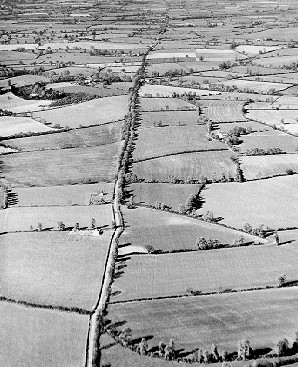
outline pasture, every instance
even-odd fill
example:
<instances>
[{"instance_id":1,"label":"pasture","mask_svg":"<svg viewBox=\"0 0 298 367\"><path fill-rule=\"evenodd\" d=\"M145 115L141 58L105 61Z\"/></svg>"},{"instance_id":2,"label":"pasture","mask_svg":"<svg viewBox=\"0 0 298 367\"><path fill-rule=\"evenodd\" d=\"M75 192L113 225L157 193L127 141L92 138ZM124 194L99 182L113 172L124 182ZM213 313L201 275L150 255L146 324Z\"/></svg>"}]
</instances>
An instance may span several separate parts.
<instances>
[{"instance_id":1,"label":"pasture","mask_svg":"<svg viewBox=\"0 0 298 367\"><path fill-rule=\"evenodd\" d=\"M174 126L197 125L197 120L198 122L199 115L198 111L192 110L194 111L175 111L173 114L173 111L166 111L146 112L142 112L141 117L141 127L152 127L156 124L160 123L164 126Z\"/></svg>"},{"instance_id":2,"label":"pasture","mask_svg":"<svg viewBox=\"0 0 298 367\"><path fill-rule=\"evenodd\" d=\"M294 288L269 290L217 295L190 297L118 304L110 305L109 316L113 322L126 321L125 327L130 327L133 332L133 338L137 338L152 335L153 337L148 340L149 347L157 346L160 340L167 343L172 337L177 349L181 349L185 352L191 352L195 349L200 348L210 350L212 343L216 344L220 350L226 350L230 352L236 352L238 341L247 338L250 342L253 349L273 347L277 342L285 337L292 341L296 332L298 319L296 312L296 304L298 300L298 289Z\"/></svg>"},{"instance_id":3,"label":"pasture","mask_svg":"<svg viewBox=\"0 0 298 367\"><path fill-rule=\"evenodd\" d=\"M4 110L8 110L15 113L20 113L38 111L48 108L48 107L51 102L50 100L26 100L16 96L10 92L4 94L0 94L0 104L2 109Z\"/></svg>"},{"instance_id":4,"label":"pasture","mask_svg":"<svg viewBox=\"0 0 298 367\"><path fill-rule=\"evenodd\" d=\"M110 226L113 219L112 207L108 203L107 205L83 206L60 206L38 207L15 207L0 211L0 232L29 231L31 224L35 230L39 222L42 223L43 229L57 229L57 222L62 221L66 227L74 227L76 222L80 224L80 228L89 227L91 226L91 219L95 218L97 226Z\"/></svg>"},{"instance_id":5,"label":"pasture","mask_svg":"<svg viewBox=\"0 0 298 367\"><path fill-rule=\"evenodd\" d=\"M226 86L233 87L235 87L234 86L241 90L249 90L253 91L257 93L264 93L262 94L269 93L273 90L277 91L281 91L287 88L292 85L281 83L265 82L250 80L240 79L234 80L236 79L227 81L220 82Z\"/></svg>"},{"instance_id":6,"label":"pasture","mask_svg":"<svg viewBox=\"0 0 298 367\"><path fill-rule=\"evenodd\" d=\"M145 358L137 353L130 350L121 346L112 339L108 334L103 334L100 339L101 349L101 362L102 366L117 367L121 366L122 367L166 367L170 366L179 367L185 367L189 365L180 361L180 363L173 361L167 361L163 359L153 358Z\"/></svg>"},{"instance_id":7,"label":"pasture","mask_svg":"<svg viewBox=\"0 0 298 367\"><path fill-rule=\"evenodd\" d=\"M209 209L216 217L223 217L222 222L226 224L242 229L246 222L255 227L264 224L274 229L297 226L298 209L296 204L298 199L298 175L277 177L263 180L240 183L223 183L208 185L201 192L201 197L204 202L202 208L198 210L201 215Z\"/></svg>"},{"instance_id":8,"label":"pasture","mask_svg":"<svg viewBox=\"0 0 298 367\"><path fill-rule=\"evenodd\" d=\"M75 307L88 310L92 310L96 303L100 289L105 267L105 263L112 232L111 230L106 230L103 234L94 237L68 232L46 232L14 233L1 235L1 246L0 250L3 266L1 270L1 294L6 297L20 300L41 305L63 306L68 308Z\"/></svg>"},{"instance_id":9,"label":"pasture","mask_svg":"<svg viewBox=\"0 0 298 367\"><path fill-rule=\"evenodd\" d=\"M229 175L233 178L236 173L236 165L232 162L231 157L232 155L230 151L209 151L207 152L176 154L170 155L166 157L155 158L133 164L133 172L141 179L143 179L148 182L168 182L170 176L172 176L179 180L185 180L187 177L198 180L203 176L210 180L221 177L222 174Z\"/></svg>"},{"instance_id":10,"label":"pasture","mask_svg":"<svg viewBox=\"0 0 298 367\"><path fill-rule=\"evenodd\" d=\"M140 99L141 103L142 111L150 112L157 111L166 111L170 110L170 111L189 110L196 111L198 110L196 106L185 101L177 98L164 98L160 97L162 98L142 98Z\"/></svg>"},{"instance_id":11,"label":"pasture","mask_svg":"<svg viewBox=\"0 0 298 367\"><path fill-rule=\"evenodd\" d=\"M281 155L253 156L240 156L241 167L243 171L246 180L252 180L265 178L288 174L288 172L298 173L298 154L283 154Z\"/></svg>"},{"instance_id":12,"label":"pasture","mask_svg":"<svg viewBox=\"0 0 298 367\"><path fill-rule=\"evenodd\" d=\"M128 225L120 239L123 248L128 244L145 248L145 245L151 245L156 250L168 251L179 250L197 250L196 240L200 237L217 239L223 244L232 244L233 240L238 240L239 236L243 236L245 242L266 242L257 237L249 235L239 231L233 230L192 218L162 211L146 208L139 208L132 210L123 210L125 223Z\"/></svg>"},{"instance_id":13,"label":"pasture","mask_svg":"<svg viewBox=\"0 0 298 367\"><path fill-rule=\"evenodd\" d=\"M137 134L139 134L136 148L133 153L133 157L134 161L140 161L153 158L165 156L172 154L193 152L198 151L227 150L226 146L221 142L213 140L209 141L207 138L207 129L205 125L199 125L195 126L191 126L183 127L185 126L158 127L139 129Z\"/></svg>"},{"instance_id":14,"label":"pasture","mask_svg":"<svg viewBox=\"0 0 298 367\"><path fill-rule=\"evenodd\" d=\"M36 187L17 187L13 188L10 201L9 199L9 206L30 207L43 206L64 206L89 205L90 197L92 193L97 193L104 192L104 201L109 202L112 200L114 183L104 183L91 184L66 185L60 186Z\"/></svg>"},{"instance_id":15,"label":"pasture","mask_svg":"<svg viewBox=\"0 0 298 367\"><path fill-rule=\"evenodd\" d=\"M292 110L278 109L280 110L272 109L254 109L256 110L249 109L247 115L246 113L247 118L262 122L267 124L271 126L275 125L286 130L287 130L290 124L297 124L298 110Z\"/></svg>"},{"instance_id":16,"label":"pasture","mask_svg":"<svg viewBox=\"0 0 298 367\"><path fill-rule=\"evenodd\" d=\"M296 281L298 274L297 264L298 256L297 246L289 244L287 246L265 245L221 249L158 255L138 255L119 259L119 265L127 266L120 271L120 275L113 284L113 290L121 292L114 296L110 301L120 301L185 295L187 289L191 288L195 291L203 292L220 292L227 289L236 290L270 286L277 286L277 278L285 273L288 281Z\"/></svg>"},{"instance_id":17,"label":"pasture","mask_svg":"<svg viewBox=\"0 0 298 367\"><path fill-rule=\"evenodd\" d=\"M0 307L1 318L0 325L0 364L3 366L22 366L39 367L42 359L42 366L47 367L57 366L70 367L80 367L84 365L85 359L85 346L87 338L89 318L88 316L34 308L28 308L24 306L1 302Z\"/></svg>"},{"instance_id":18,"label":"pasture","mask_svg":"<svg viewBox=\"0 0 298 367\"><path fill-rule=\"evenodd\" d=\"M240 152L245 152L248 150L255 148L267 149L274 148L278 148L287 153L297 153L298 149L298 138L280 131L267 128L267 131L263 131L259 132L259 131L246 135L243 135L239 138L244 142L239 145L240 149Z\"/></svg>"},{"instance_id":19,"label":"pasture","mask_svg":"<svg viewBox=\"0 0 298 367\"><path fill-rule=\"evenodd\" d=\"M190 93L194 94L198 96L209 95L215 95L219 94L219 92L206 90L202 89L187 88L171 86L163 85L154 85L146 84L140 88L140 96L145 97L143 96L150 95L153 97L171 97L175 93L181 95L188 93Z\"/></svg>"},{"instance_id":20,"label":"pasture","mask_svg":"<svg viewBox=\"0 0 298 367\"><path fill-rule=\"evenodd\" d=\"M51 124L54 125L58 124L62 126L68 126L72 128L83 126L99 125L123 119L127 112L128 98L125 94L120 96L117 96L95 99L77 104L72 105L40 112L32 114L34 117L42 119Z\"/></svg>"},{"instance_id":21,"label":"pasture","mask_svg":"<svg viewBox=\"0 0 298 367\"><path fill-rule=\"evenodd\" d=\"M214 100L213 100L200 100L200 106L210 121L218 123L247 121L247 120L243 113L244 103L241 101Z\"/></svg>"},{"instance_id":22,"label":"pasture","mask_svg":"<svg viewBox=\"0 0 298 367\"><path fill-rule=\"evenodd\" d=\"M249 55L256 55L260 53L258 52L267 53L273 51L278 50L282 48L282 46L276 46L250 45L240 45L236 47L236 51Z\"/></svg>"},{"instance_id":23,"label":"pasture","mask_svg":"<svg viewBox=\"0 0 298 367\"><path fill-rule=\"evenodd\" d=\"M98 146L114 143L120 140L120 133L121 121L100 126L85 128L79 128L65 132L58 132L54 134L35 136L23 138L10 139L1 143L1 144L16 148L21 151L52 150L59 149L83 147ZM1 117L0 119L0 127L1 125Z\"/></svg>"},{"instance_id":24,"label":"pasture","mask_svg":"<svg viewBox=\"0 0 298 367\"><path fill-rule=\"evenodd\" d=\"M200 184L179 184L155 183L134 183L128 186L128 190L132 190L132 194L134 195L134 203L143 203L151 205L155 205L156 201L163 203L174 210L178 210L179 204L185 203L189 195L195 194L200 190L201 186Z\"/></svg>"},{"instance_id":25,"label":"pasture","mask_svg":"<svg viewBox=\"0 0 298 367\"><path fill-rule=\"evenodd\" d=\"M4 116L0 116L0 137L7 137L11 136L15 134L26 133L34 132L34 133L50 131L53 129L29 117L20 117Z\"/></svg>"},{"instance_id":26,"label":"pasture","mask_svg":"<svg viewBox=\"0 0 298 367\"><path fill-rule=\"evenodd\" d=\"M84 183L107 182L114 181L116 169L116 163L115 158L118 152L118 143L103 146L82 148L67 149L63 150L63 154L58 150L39 151L10 154L1 157L2 165L2 171L6 179L10 182L12 186L45 186Z\"/></svg>"},{"instance_id":27,"label":"pasture","mask_svg":"<svg viewBox=\"0 0 298 367\"><path fill-rule=\"evenodd\" d=\"M244 58L244 57L233 50L225 49L206 49L208 48L202 48L194 50L196 51L196 57L198 62L202 56L203 57L203 61L219 62L220 61L233 61L237 59L235 58Z\"/></svg>"}]
</instances>

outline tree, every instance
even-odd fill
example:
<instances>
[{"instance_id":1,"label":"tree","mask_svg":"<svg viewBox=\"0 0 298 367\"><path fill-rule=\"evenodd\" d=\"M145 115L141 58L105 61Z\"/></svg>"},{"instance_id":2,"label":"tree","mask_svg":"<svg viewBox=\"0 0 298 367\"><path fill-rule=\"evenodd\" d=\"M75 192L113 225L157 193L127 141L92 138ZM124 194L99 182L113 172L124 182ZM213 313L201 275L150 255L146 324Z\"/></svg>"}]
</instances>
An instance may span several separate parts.
<instances>
[{"instance_id":1,"label":"tree","mask_svg":"<svg viewBox=\"0 0 298 367\"><path fill-rule=\"evenodd\" d=\"M287 339L285 338L277 343L276 348L276 354L279 356L286 356L288 354L289 350L289 343Z\"/></svg>"},{"instance_id":2,"label":"tree","mask_svg":"<svg viewBox=\"0 0 298 367\"><path fill-rule=\"evenodd\" d=\"M126 347L131 343L132 331L130 328L125 328L119 335L119 340L122 345Z\"/></svg>"},{"instance_id":3,"label":"tree","mask_svg":"<svg viewBox=\"0 0 298 367\"><path fill-rule=\"evenodd\" d=\"M77 231L79 230L79 223L75 223L74 230Z\"/></svg>"},{"instance_id":4,"label":"tree","mask_svg":"<svg viewBox=\"0 0 298 367\"><path fill-rule=\"evenodd\" d=\"M42 231L43 227L42 228L42 224L40 221L37 226L38 231Z\"/></svg>"},{"instance_id":5,"label":"tree","mask_svg":"<svg viewBox=\"0 0 298 367\"><path fill-rule=\"evenodd\" d=\"M57 225L58 232L59 231L64 231L65 229L65 224L61 221L59 221Z\"/></svg>"},{"instance_id":6,"label":"tree","mask_svg":"<svg viewBox=\"0 0 298 367\"><path fill-rule=\"evenodd\" d=\"M247 339L244 339L238 342L238 359L242 360L246 360L247 359L251 356L251 352L250 343Z\"/></svg>"},{"instance_id":7,"label":"tree","mask_svg":"<svg viewBox=\"0 0 298 367\"><path fill-rule=\"evenodd\" d=\"M161 341L159 343L159 356L162 357L164 356L166 344Z\"/></svg>"},{"instance_id":8,"label":"tree","mask_svg":"<svg viewBox=\"0 0 298 367\"><path fill-rule=\"evenodd\" d=\"M275 231L274 236L276 245L279 246L280 242L279 237L277 231Z\"/></svg>"},{"instance_id":9,"label":"tree","mask_svg":"<svg viewBox=\"0 0 298 367\"><path fill-rule=\"evenodd\" d=\"M282 287L285 286L286 282L286 276L285 274L280 276L279 276L277 280L278 284L278 287Z\"/></svg>"},{"instance_id":10,"label":"tree","mask_svg":"<svg viewBox=\"0 0 298 367\"><path fill-rule=\"evenodd\" d=\"M96 229L96 220L93 218L92 217L91 223L91 227L92 229Z\"/></svg>"},{"instance_id":11,"label":"tree","mask_svg":"<svg viewBox=\"0 0 298 367\"><path fill-rule=\"evenodd\" d=\"M186 214L186 210L185 205L181 204L179 204L178 210L179 214Z\"/></svg>"},{"instance_id":12,"label":"tree","mask_svg":"<svg viewBox=\"0 0 298 367\"><path fill-rule=\"evenodd\" d=\"M244 231L248 233L252 233L252 226L248 223L247 222L244 226Z\"/></svg>"},{"instance_id":13,"label":"tree","mask_svg":"<svg viewBox=\"0 0 298 367\"><path fill-rule=\"evenodd\" d=\"M146 340L144 339L146 338L142 338L140 343L139 343L137 348L137 352L142 356L146 355L148 351L148 344Z\"/></svg>"},{"instance_id":14,"label":"tree","mask_svg":"<svg viewBox=\"0 0 298 367\"><path fill-rule=\"evenodd\" d=\"M203 237L199 237L201 238L197 239L196 244L198 246L199 250L206 250L208 246L206 239Z\"/></svg>"},{"instance_id":15,"label":"tree","mask_svg":"<svg viewBox=\"0 0 298 367\"><path fill-rule=\"evenodd\" d=\"M218 347L214 344L212 342L211 351L213 359L214 362L218 362L219 360L219 356Z\"/></svg>"}]
</instances>

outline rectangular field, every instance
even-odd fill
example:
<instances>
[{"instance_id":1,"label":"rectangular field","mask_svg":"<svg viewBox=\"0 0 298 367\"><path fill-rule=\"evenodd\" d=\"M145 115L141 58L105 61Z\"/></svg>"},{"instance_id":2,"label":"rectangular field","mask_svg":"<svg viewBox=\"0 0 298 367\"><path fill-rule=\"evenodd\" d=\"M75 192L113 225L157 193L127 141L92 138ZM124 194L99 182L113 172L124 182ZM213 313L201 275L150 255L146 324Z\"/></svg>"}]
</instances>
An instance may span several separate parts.
<instances>
[{"instance_id":1,"label":"rectangular field","mask_svg":"<svg viewBox=\"0 0 298 367\"><path fill-rule=\"evenodd\" d=\"M264 245L215 250L156 255L139 255L124 259L119 264L125 264L124 274L116 280L113 286L113 291L120 291L119 295L114 295L110 301L119 301L185 295L187 289L191 287L194 291L209 292L217 292L227 289L247 289L277 285L277 278L285 273L288 281L296 281L298 276L297 262L298 258L298 251L296 246L291 244L286 246Z\"/></svg>"},{"instance_id":2,"label":"rectangular field","mask_svg":"<svg viewBox=\"0 0 298 367\"><path fill-rule=\"evenodd\" d=\"M209 95L215 95L220 93L216 91L211 91L202 89L188 88L177 87L164 85L154 85L146 84L140 88L140 96L150 95L153 97L171 97L175 93L179 95L187 94L191 92L193 94L198 95L196 96Z\"/></svg>"},{"instance_id":3,"label":"rectangular field","mask_svg":"<svg viewBox=\"0 0 298 367\"><path fill-rule=\"evenodd\" d=\"M67 126L74 128L81 126L99 125L114 121L122 120L127 112L128 100L128 96L125 95L121 96L117 96L94 99L89 101L64 107L51 109L46 111L41 111L32 115L37 118L40 118L53 125L59 124L64 127Z\"/></svg>"},{"instance_id":4,"label":"rectangular field","mask_svg":"<svg viewBox=\"0 0 298 367\"><path fill-rule=\"evenodd\" d=\"M151 111L165 111L170 110L176 111L187 110L198 111L198 108L194 105L183 100L176 98L152 98L154 97L146 98L145 97L140 99L141 103L142 111L150 112Z\"/></svg>"},{"instance_id":5,"label":"rectangular field","mask_svg":"<svg viewBox=\"0 0 298 367\"><path fill-rule=\"evenodd\" d=\"M6 179L14 186L42 186L59 185L81 183L106 182L110 182L114 181L116 169L116 157L118 153L118 142L104 146L59 150L39 151L11 154L2 156L2 172Z\"/></svg>"},{"instance_id":6,"label":"rectangular field","mask_svg":"<svg viewBox=\"0 0 298 367\"><path fill-rule=\"evenodd\" d=\"M1 271L1 295L11 298L41 305L48 305L69 307L76 307L88 310L92 310L96 303L101 287L101 283L104 272L107 253L112 234L112 230L106 230L101 236L90 236L66 232L36 232L0 235Z\"/></svg>"},{"instance_id":7,"label":"rectangular field","mask_svg":"<svg viewBox=\"0 0 298 367\"><path fill-rule=\"evenodd\" d=\"M110 225L113 218L112 208L110 204L104 204L106 205L78 206L69 207L71 206L25 207L20 207L10 208L0 211L0 232L29 231L31 224L35 230L39 222L42 223L44 229L51 228L57 229L57 225L58 221L62 221L66 227L74 227L75 223L79 223L81 228L86 227L90 227L92 218L96 219L97 225L102 226Z\"/></svg>"},{"instance_id":8,"label":"rectangular field","mask_svg":"<svg viewBox=\"0 0 298 367\"><path fill-rule=\"evenodd\" d=\"M146 248L146 245L150 245L156 250L168 251L181 250L197 250L196 240L200 237L217 239L223 244L232 244L233 240L238 240L240 235L244 237L244 241L252 243L255 241L256 243L265 242L256 236L248 235L242 232L226 228L188 217L147 208L138 208L133 210L123 209L124 219L127 225L123 234L120 239L120 243L125 247L131 245L139 248Z\"/></svg>"},{"instance_id":9,"label":"rectangular field","mask_svg":"<svg viewBox=\"0 0 298 367\"><path fill-rule=\"evenodd\" d=\"M197 122L199 117L199 111L157 111L155 112L142 112L141 117L141 127L152 127L156 124L161 122L162 126L178 126L193 125L198 126Z\"/></svg>"},{"instance_id":10,"label":"rectangular field","mask_svg":"<svg viewBox=\"0 0 298 367\"><path fill-rule=\"evenodd\" d=\"M207 127L203 125L198 125L196 126L186 126L156 127L140 129L138 131L139 136L137 141L136 148L133 153L133 157L134 161L144 160L178 153L215 150L227 150L227 147L219 141L209 141L207 138Z\"/></svg>"},{"instance_id":11,"label":"rectangular field","mask_svg":"<svg viewBox=\"0 0 298 367\"><path fill-rule=\"evenodd\" d=\"M60 149L82 147L99 146L114 143L120 140L120 130L121 122L117 122L106 125L86 128L76 129L65 132L58 132L53 134L36 136L30 137L5 140L1 143L4 145L10 146L22 151L46 150L55 149ZM45 125L40 124L41 126ZM0 123L1 125L1 118Z\"/></svg>"},{"instance_id":12,"label":"rectangular field","mask_svg":"<svg viewBox=\"0 0 298 367\"><path fill-rule=\"evenodd\" d=\"M35 120L30 117L20 117L4 116L0 116L0 137L8 137L17 134L34 132L34 133L50 131L54 131L55 130Z\"/></svg>"},{"instance_id":13,"label":"rectangular field","mask_svg":"<svg viewBox=\"0 0 298 367\"><path fill-rule=\"evenodd\" d=\"M220 350L226 350L230 352L236 352L238 341L246 338L250 341L252 349L273 347L279 341L286 337L290 340L294 338L297 326L298 318L296 311L296 305L298 301L298 289L294 288L246 292L234 294L227 294L148 301L112 305L109 310L109 316L113 322L126 321L125 327L131 327L134 339L150 335L154 337L148 340L150 347L157 346L160 340L167 343L171 337L174 341L177 349L184 348L186 353L195 349L201 348L210 350L212 343L216 344Z\"/></svg>"},{"instance_id":14,"label":"rectangular field","mask_svg":"<svg viewBox=\"0 0 298 367\"><path fill-rule=\"evenodd\" d=\"M242 228L247 223L251 224L254 228L262 224L276 229L297 226L297 222L298 210L297 206L298 196L298 175L278 177L264 180L240 183L221 183L209 185L205 189L201 191L201 195L203 202L203 206L198 212L202 214L209 210L214 213L215 216L222 217L222 222L233 227Z\"/></svg>"},{"instance_id":15,"label":"rectangular field","mask_svg":"<svg viewBox=\"0 0 298 367\"><path fill-rule=\"evenodd\" d=\"M91 196L91 194L97 194L102 192L104 193L103 198L105 202L109 202L112 200L114 183L96 183L98 184L70 185L42 187L13 188L9 197L9 207L16 206L24 207L43 206L58 206L89 205Z\"/></svg>"},{"instance_id":16,"label":"rectangular field","mask_svg":"<svg viewBox=\"0 0 298 367\"><path fill-rule=\"evenodd\" d=\"M181 184L147 183L134 183L129 185L128 189L133 191L131 192L134 196L134 203L142 203L151 205L155 205L156 201L163 203L167 206L174 210L178 210L179 204L185 204L187 197L192 194L196 194L200 191L201 185L199 184Z\"/></svg>"},{"instance_id":17,"label":"rectangular field","mask_svg":"<svg viewBox=\"0 0 298 367\"><path fill-rule=\"evenodd\" d=\"M298 154L283 154L279 155L255 156L240 156L241 167L243 171L245 179L250 180L272 177L280 175L286 175L289 169L296 173L298 172Z\"/></svg>"},{"instance_id":18,"label":"rectangular field","mask_svg":"<svg viewBox=\"0 0 298 367\"><path fill-rule=\"evenodd\" d=\"M88 316L34 308L29 308L4 302L0 302L0 313L2 316L0 322L0 366L23 366L38 367L42 364L43 367L63 366L64 367L82 367L85 362L86 344L89 320Z\"/></svg>"},{"instance_id":19,"label":"rectangular field","mask_svg":"<svg viewBox=\"0 0 298 367\"><path fill-rule=\"evenodd\" d=\"M230 151L210 151L206 152L175 154L165 157L152 159L133 164L133 171L139 179L144 179L149 182L155 181L158 182L168 182L170 175L180 180L185 180L188 176L192 179L198 179L202 176L206 177L211 180L214 176L219 177L223 174L235 177L236 171L236 165L230 160L232 155Z\"/></svg>"},{"instance_id":20,"label":"rectangular field","mask_svg":"<svg viewBox=\"0 0 298 367\"><path fill-rule=\"evenodd\" d=\"M50 100L27 100L20 98L16 96L13 93L9 92L4 94L0 95L0 104L2 109L11 111L15 113L27 112L38 111L48 107L51 102Z\"/></svg>"}]
</instances>

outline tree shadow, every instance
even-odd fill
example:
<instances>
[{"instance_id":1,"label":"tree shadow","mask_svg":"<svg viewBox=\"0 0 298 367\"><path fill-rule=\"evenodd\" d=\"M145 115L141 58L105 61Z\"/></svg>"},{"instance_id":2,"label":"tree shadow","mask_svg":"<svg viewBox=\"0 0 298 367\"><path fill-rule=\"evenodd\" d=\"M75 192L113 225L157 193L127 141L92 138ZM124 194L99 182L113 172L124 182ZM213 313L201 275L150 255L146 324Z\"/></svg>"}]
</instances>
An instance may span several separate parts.
<instances>
[{"instance_id":1,"label":"tree shadow","mask_svg":"<svg viewBox=\"0 0 298 367\"><path fill-rule=\"evenodd\" d=\"M155 337L152 335L146 335L148 336L144 336L132 339L131 342L132 344L136 344L140 343L143 338L147 341L152 339Z\"/></svg>"},{"instance_id":2,"label":"tree shadow","mask_svg":"<svg viewBox=\"0 0 298 367\"><path fill-rule=\"evenodd\" d=\"M254 349L253 353L255 357L261 357L273 351L272 350L272 349L268 347L266 347L262 348Z\"/></svg>"}]
</instances>

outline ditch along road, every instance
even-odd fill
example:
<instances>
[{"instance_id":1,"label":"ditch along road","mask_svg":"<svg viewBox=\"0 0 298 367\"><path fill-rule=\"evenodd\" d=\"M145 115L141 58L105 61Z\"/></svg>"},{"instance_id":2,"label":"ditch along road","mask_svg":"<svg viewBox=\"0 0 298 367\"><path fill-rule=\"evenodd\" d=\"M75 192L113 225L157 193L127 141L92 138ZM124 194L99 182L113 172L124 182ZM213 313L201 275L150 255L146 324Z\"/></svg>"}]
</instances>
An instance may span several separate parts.
<instances>
[{"instance_id":1,"label":"ditch along road","mask_svg":"<svg viewBox=\"0 0 298 367\"><path fill-rule=\"evenodd\" d=\"M99 338L100 338L100 324L101 316L105 310L109 299L109 294L110 286L112 281L111 276L113 273L113 268L115 260L115 254L117 254L118 240L124 229L124 224L122 219L122 215L120 207L119 193L121 189L119 179L119 170L118 168L117 178L114 186L113 203L112 205L115 224L115 230L111 239L106 262L105 265L105 270L99 297L90 317L88 334L86 348L86 354L85 367L99 367L100 363ZM160 31L156 38L155 43L149 46L142 64L139 70L140 70L146 66L146 59L149 53L154 50L156 46L160 43L160 37L166 30L168 23L168 15L166 15L166 21L164 26L162 26ZM139 84L136 93L139 92L140 85Z\"/></svg>"}]
</instances>

